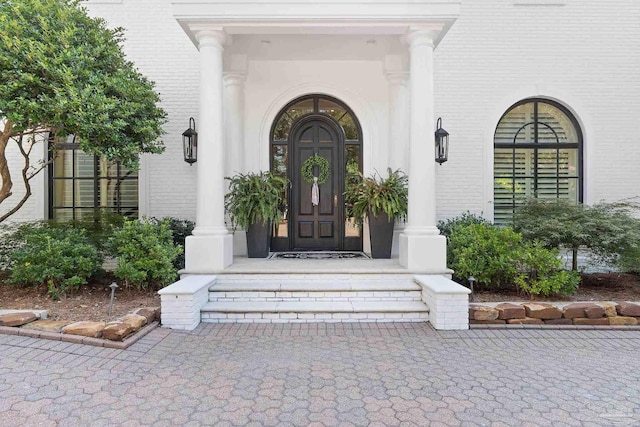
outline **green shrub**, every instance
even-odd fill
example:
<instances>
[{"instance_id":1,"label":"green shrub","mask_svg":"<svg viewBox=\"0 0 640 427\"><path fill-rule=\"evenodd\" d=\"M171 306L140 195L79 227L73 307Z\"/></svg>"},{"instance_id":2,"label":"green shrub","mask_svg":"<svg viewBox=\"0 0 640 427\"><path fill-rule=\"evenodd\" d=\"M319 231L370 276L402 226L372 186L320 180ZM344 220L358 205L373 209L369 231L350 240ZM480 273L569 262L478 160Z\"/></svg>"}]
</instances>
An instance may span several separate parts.
<instances>
[{"instance_id":1,"label":"green shrub","mask_svg":"<svg viewBox=\"0 0 640 427\"><path fill-rule=\"evenodd\" d=\"M563 271L557 250L545 248L541 242L525 242L522 236L509 227L497 227L485 222L472 222L456 225L450 228L449 249L453 255L449 265L454 271L456 276L463 281L473 275L479 284L489 288L500 289L514 286L521 292L531 295L572 294L577 288L580 278L576 272Z\"/></svg>"},{"instance_id":2,"label":"green shrub","mask_svg":"<svg viewBox=\"0 0 640 427\"><path fill-rule=\"evenodd\" d=\"M480 215L477 215L467 211L456 217L443 220L439 221L437 225L438 229L440 230L440 234L446 236L447 238L451 236L452 230L456 228L456 227L473 224L490 224L490 222L486 219Z\"/></svg>"},{"instance_id":3,"label":"green shrub","mask_svg":"<svg viewBox=\"0 0 640 427\"><path fill-rule=\"evenodd\" d=\"M25 245L25 238L27 233L36 228L41 228L47 226L47 222L43 221L38 221L34 222L28 222L22 223L16 226L16 224L6 225L0 225L0 270L11 270L14 263L13 257L13 253Z\"/></svg>"},{"instance_id":4,"label":"green shrub","mask_svg":"<svg viewBox=\"0 0 640 427\"><path fill-rule=\"evenodd\" d=\"M518 271L525 274L520 274L515 277L515 283L519 290L530 295L542 295L549 296L555 294L569 295L574 293L577 289L580 281L580 276L577 272L562 270L562 262L556 249L548 249L538 242L532 243L524 243L517 249L516 254L518 261Z\"/></svg>"},{"instance_id":5,"label":"green shrub","mask_svg":"<svg viewBox=\"0 0 640 427\"><path fill-rule=\"evenodd\" d=\"M156 224L152 221L131 221L125 220L122 227L116 231L109 241L112 255L117 257L117 266L114 273L117 277L123 279L126 287L133 286L140 290L146 289L150 286L162 287L173 281L178 275L173 263L177 256L182 253L182 248L174 245L171 231L167 220Z\"/></svg>"},{"instance_id":6,"label":"green shrub","mask_svg":"<svg viewBox=\"0 0 640 427\"><path fill-rule=\"evenodd\" d=\"M41 226L27 228L20 228L18 234L24 238L24 243L18 248L12 251L10 256L12 261L11 282L29 285L46 284L50 295L56 299L64 295L70 290L76 290L83 284L87 284L87 278L99 270L102 262L97 250L89 241L84 230L80 229L60 229Z\"/></svg>"},{"instance_id":7,"label":"green shrub","mask_svg":"<svg viewBox=\"0 0 640 427\"><path fill-rule=\"evenodd\" d=\"M159 224L165 221L167 222L169 228L172 232L173 241L174 245L179 246L183 249L182 253L178 255L174 261L174 267L178 270L185 269L185 258L184 253L186 237L190 236L195 228L195 223L190 220L180 219L172 217L166 217L161 220L153 218L149 221Z\"/></svg>"},{"instance_id":8,"label":"green shrub","mask_svg":"<svg viewBox=\"0 0 640 427\"><path fill-rule=\"evenodd\" d=\"M522 242L521 236L510 228L495 227L488 223L470 223L472 224L455 226L449 238L449 249L452 255L448 265L454 270L456 276L464 280L473 275L479 283L493 287L499 288L511 285L519 274L515 260L514 251Z\"/></svg>"},{"instance_id":9,"label":"green shrub","mask_svg":"<svg viewBox=\"0 0 640 427\"><path fill-rule=\"evenodd\" d=\"M108 243L109 239L117 229L121 227L125 220L125 217L106 210L97 210L92 216L78 220L63 222L54 222L51 226L55 227L70 228L78 228L85 229L89 240L101 253L105 253L108 249Z\"/></svg>"}]
</instances>

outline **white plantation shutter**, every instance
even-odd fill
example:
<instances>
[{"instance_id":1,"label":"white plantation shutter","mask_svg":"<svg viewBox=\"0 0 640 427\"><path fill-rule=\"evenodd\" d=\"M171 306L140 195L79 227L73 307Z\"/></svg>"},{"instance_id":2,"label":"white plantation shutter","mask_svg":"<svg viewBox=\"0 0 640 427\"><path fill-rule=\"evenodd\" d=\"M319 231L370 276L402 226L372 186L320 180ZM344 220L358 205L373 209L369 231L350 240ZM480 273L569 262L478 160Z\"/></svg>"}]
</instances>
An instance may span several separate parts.
<instances>
[{"instance_id":1,"label":"white plantation shutter","mask_svg":"<svg viewBox=\"0 0 640 427\"><path fill-rule=\"evenodd\" d=\"M575 121L569 113L558 106L541 100L531 100L517 105L508 111L502 118L497 126L494 139L494 223L508 225L516 208L529 198L554 199L563 199L578 202L580 198L580 160L581 134Z\"/></svg>"}]
</instances>

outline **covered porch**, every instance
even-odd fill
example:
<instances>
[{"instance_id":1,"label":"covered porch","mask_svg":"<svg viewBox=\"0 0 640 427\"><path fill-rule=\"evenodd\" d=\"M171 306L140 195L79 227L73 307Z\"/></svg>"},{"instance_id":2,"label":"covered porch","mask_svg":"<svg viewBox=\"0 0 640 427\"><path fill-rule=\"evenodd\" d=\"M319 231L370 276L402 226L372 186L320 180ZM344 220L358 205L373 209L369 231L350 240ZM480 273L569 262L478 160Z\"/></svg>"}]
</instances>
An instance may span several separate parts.
<instances>
[{"instance_id":1,"label":"covered porch","mask_svg":"<svg viewBox=\"0 0 640 427\"><path fill-rule=\"evenodd\" d=\"M311 94L320 94L342 101L354 114L361 126L360 170L366 175L391 167L404 169L409 176L409 204L408 221L398 232L394 242L397 259L391 262L398 273L446 274L446 243L436 227L436 186L433 138L435 127L433 68L433 51L459 15L460 0L390 2L374 1L257 1L201 1L175 0L174 15L200 52L200 97L199 101L196 229L186 242L186 274L225 274L237 264L245 265L244 233L231 233L225 220L223 202L226 189L225 177L235 173L270 169L272 129L279 112L294 99ZM308 268L297 260L283 265L293 270ZM343 268L357 269L358 262L348 260ZM342 193L337 185L336 196Z\"/></svg>"}]
</instances>

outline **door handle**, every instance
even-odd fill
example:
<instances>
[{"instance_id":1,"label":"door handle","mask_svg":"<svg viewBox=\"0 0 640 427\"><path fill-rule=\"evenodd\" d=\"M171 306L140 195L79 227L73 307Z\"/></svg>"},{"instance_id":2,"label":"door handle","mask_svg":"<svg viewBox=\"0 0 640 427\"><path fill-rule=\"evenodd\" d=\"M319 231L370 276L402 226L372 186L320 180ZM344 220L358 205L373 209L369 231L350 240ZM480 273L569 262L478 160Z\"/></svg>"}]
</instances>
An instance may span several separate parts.
<instances>
[{"instance_id":1,"label":"door handle","mask_svg":"<svg viewBox=\"0 0 640 427\"><path fill-rule=\"evenodd\" d=\"M336 208L337 210L338 204L338 199L337 195L334 195L334 208Z\"/></svg>"}]
</instances>

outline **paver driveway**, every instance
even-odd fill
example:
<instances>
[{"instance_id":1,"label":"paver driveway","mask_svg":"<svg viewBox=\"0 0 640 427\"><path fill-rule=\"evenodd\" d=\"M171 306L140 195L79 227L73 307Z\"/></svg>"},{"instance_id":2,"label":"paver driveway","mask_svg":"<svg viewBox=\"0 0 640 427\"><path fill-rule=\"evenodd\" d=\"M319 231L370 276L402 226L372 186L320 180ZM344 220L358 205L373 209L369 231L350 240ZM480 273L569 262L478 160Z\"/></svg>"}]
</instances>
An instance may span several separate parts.
<instances>
[{"instance_id":1,"label":"paver driveway","mask_svg":"<svg viewBox=\"0 0 640 427\"><path fill-rule=\"evenodd\" d=\"M594 425L640 425L640 331L528 330L476 330L456 332L436 332L428 324L336 324L244 325L202 325L192 333L157 329L125 351L12 336L0 336L0 426L64 425L68 426L95 425L346 425Z\"/></svg>"}]
</instances>

